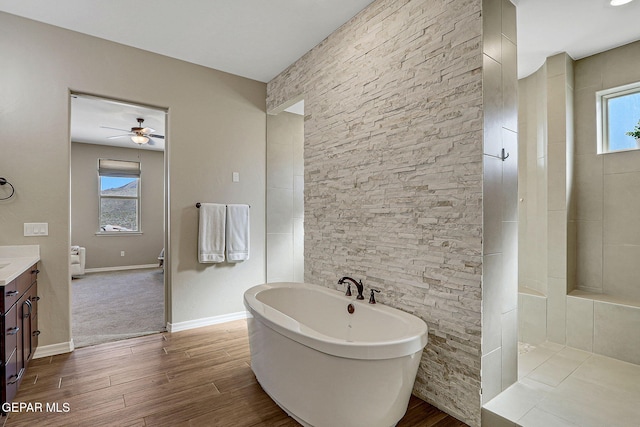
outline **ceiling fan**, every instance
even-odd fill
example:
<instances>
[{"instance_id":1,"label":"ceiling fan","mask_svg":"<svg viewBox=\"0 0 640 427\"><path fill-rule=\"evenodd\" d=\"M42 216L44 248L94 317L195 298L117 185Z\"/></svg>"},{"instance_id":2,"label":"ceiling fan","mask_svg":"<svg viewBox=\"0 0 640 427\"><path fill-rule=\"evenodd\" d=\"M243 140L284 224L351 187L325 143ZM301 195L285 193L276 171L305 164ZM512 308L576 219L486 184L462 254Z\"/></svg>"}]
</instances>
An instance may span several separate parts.
<instances>
[{"instance_id":1,"label":"ceiling fan","mask_svg":"<svg viewBox=\"0 0 640 427\"><path fill-rule=\"evenodd\" d=\"M154 143L152 138L164 139L164 135L154 134L155 129L143 127L144 118L137 118L138 126L131 127L130 131L123 129L101 126L101 128L117 130L127 132L129 133L122 135L118 135L107 137L107 139L113 139L125 137L130 137L133 142L139 145L147 144L152 145Z\"/></svg>"}]
</instances>

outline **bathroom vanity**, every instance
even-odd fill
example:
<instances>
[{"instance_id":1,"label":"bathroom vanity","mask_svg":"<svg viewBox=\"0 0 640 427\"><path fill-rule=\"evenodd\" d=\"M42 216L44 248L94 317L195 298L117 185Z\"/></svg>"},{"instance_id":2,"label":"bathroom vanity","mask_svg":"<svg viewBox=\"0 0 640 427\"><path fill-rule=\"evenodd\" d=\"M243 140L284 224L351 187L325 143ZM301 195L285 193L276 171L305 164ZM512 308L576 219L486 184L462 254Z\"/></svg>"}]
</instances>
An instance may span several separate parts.
<instances>
[{"instance_id":1,"label":"bathroom vanity","mask_svg":"<svg viewBox=\"0 0 640 427\"><path fill-rule=\"evenodd\" d=\"M37 325L38 301L37 282L39 254L39 248L36 244L26 246L0 246L0 286L3 296L0 300L1 323L3 333L0 339L0 355L2 366L0 375L1 383L0 391L2 404L12 401L17 391L28 365L37 347L40 332Z\"/></svg>"}]
</instances>

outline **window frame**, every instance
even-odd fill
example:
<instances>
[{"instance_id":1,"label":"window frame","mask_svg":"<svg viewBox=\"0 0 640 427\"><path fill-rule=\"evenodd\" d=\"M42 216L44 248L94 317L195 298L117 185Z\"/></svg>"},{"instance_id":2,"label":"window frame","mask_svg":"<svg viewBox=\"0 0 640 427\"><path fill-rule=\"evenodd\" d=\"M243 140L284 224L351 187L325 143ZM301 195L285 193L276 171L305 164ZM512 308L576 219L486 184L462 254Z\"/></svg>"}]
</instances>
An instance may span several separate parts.
<instances>
[{"instance_id":1,"label":"window frame","mask_svg":"<svg viewBox=\"0 0 640 427\"><path fill-rule=\"evenodd\" d=\"M95 235L105 236L138 235L142 235L141 206L141 163L138 161L106 159L98 159L98 167L97 171L98 181L98 229ZM136 230L124 231L110 231L102 230L102 199L136 200ZM137 191L135 196L126 196L102 195L102 177L109 177L132 178L137 179ZM124 164L137 164L137 169L135 170ZM117 164L121 164L123 167L119 169ZM108 166L103 167L103 163Z\"/></svg>"},{"instance_id":2,"label":"window frame","mask_svg":"<svg viewBox=\"0 0 640 427\"><path fill-rule=\"evenodd\" d=\"M640 147L617 150L609 150L609 123L608 100L613 98L640 93L640 82L636 82L630 84L602 90L596 92L596 112L597 142L597 154L606 154L640 150Z\"/></svg>"}]
</instances>

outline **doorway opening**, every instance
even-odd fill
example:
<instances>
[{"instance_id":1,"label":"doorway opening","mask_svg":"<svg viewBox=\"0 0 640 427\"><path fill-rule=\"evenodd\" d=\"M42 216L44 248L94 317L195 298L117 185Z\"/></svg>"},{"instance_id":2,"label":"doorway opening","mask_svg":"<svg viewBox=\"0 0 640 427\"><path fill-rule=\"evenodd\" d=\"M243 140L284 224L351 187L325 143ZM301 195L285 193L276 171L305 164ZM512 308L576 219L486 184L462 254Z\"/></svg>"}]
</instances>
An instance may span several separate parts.
<instances>
[{"instance_id":1,"label":"doorway opening","mask_svg":"<svg viewBox=\"0 0 640 427\"><path fill-rule=\"evenodd\" d=\"M167 276L164 271L164 252L168 236L166 162L165 147L168 141L166 137L167 109L78 93L71 93L70 110L70 180L71 184L70 213L72 324L72 336L75 347L83 347L163 331L166 325L167 299Z\"/></svg>"}]
</instances>

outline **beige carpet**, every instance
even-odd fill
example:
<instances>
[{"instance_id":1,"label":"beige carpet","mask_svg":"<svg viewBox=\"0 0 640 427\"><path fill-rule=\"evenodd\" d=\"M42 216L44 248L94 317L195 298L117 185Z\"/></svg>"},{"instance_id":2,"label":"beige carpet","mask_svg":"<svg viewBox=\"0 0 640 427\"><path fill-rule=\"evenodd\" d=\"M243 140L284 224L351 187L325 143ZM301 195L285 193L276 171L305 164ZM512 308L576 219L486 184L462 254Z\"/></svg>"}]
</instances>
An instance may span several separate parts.
<instances>
[{"instance_id":1,"label":"beige carpet","mask_svg":"<svg viewBox=\"0 0 640 427\"><path fill-rule=\"evenodd\" d=\"M164 326L164 289L162 269L142 269L125 271L94 273L87 274L72 281L72 335L76 348L125 339L162 331Z\"/></svg>"}]
</instances>

